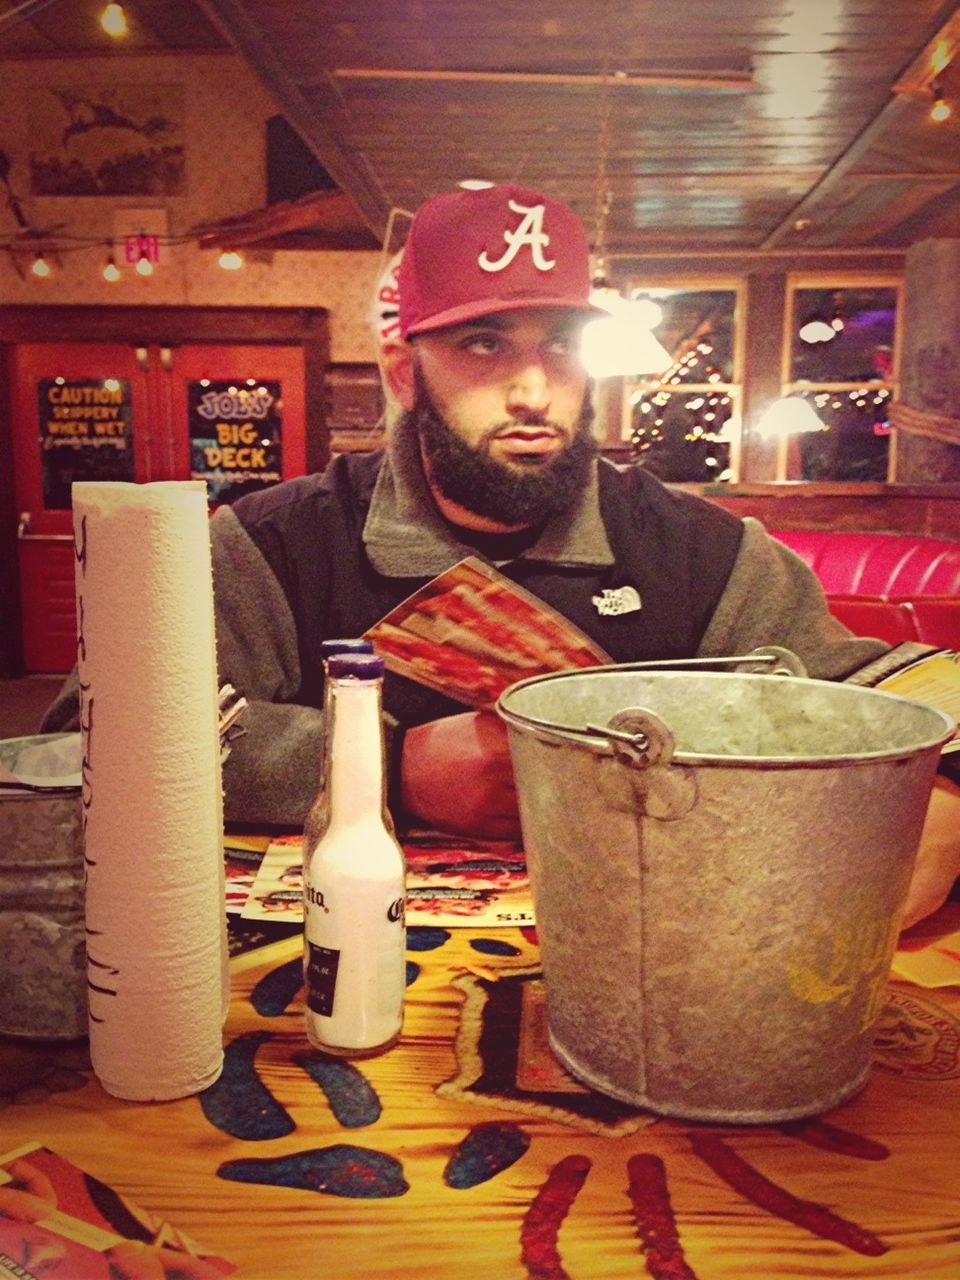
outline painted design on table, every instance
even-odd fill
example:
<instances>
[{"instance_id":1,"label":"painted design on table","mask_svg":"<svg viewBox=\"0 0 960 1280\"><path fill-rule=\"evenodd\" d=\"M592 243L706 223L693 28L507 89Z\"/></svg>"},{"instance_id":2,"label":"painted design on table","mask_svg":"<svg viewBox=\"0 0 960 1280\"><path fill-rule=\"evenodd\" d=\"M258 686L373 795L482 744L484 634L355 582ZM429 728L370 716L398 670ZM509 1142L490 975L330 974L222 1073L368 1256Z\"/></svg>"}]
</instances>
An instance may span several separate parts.
<instances>
[{"instance_id":1,"label":"painted design on table","mask_svg":"<svg viewBox=\"0 0 960 1280\"><path fill-rule=\"evenodd\" d=\"M452 983L465 994L457 1040L458 1075L437 1087L437 1094L555 1118L588 1132L622 1136L658 1119L595 1093L569 1077L554 1059L550 1068L538 1063L546 1048L541 969L510 967L484 978L462 973ZM401 1197L409 1188L401 1162L383 1151L340 1143L269 1159L239 1159L225 1162L217 1171L224 1179L297 1188L354 1198ZM870 1231L821 1204L801 1198L766 1177L738 1153L728 1139L705 1129L686 1134L693 1153L736 1193L768 1213L863 1256L880 1256L889 1247ZM271 1036L269 1031L242 1035L228 1047L224 1076L201 1097L207 1119L230 1134L252 1140L284 1135L295 1125L265 1087L255 1068L256 1051ZM655 1280L697 1280L685 1257L672 1206L664 1160L652 1152L632 1152L627 1160L628 1196L647 1273ZM520 1255L531 1280L569 1280L559 1252L559 1231L590 1171L590 1157L572 1152L550 1169L520 1223ZM530 1147L531 1137L515 1122L486 1122L473 1127L450 1153L442 1178L451 1191L465 1190L495 1178L518 1162ZM381 1118L382 1104L369 1079L353 1064L310 1049L291 1056L324 1093L336 1121L343 1127L367 1127ZM830 1153L870 1161L885 1160L890 1153L884 1145L815 1117L775 1126L786 1135ZM267 974L252 991L251 1000L261 1016L280 1016L298 994L302 977L300 958ZM933 1024L941 1040L954 1021L929 1002L892 993L886 1012L902 1020L908 1008L924 1028ZM488 956L517 957L521 949L498 938L470 940L472 949ZM422 929L411 950L430 951L445 944L450 935L443 929ZM882 1035L878 1053L890 1052Z\"/></svg>"},{"instance_id":2,"label":"painted design on table","mask_svg":"<svg viewBox=\"0 0 960 1280\"><path fill-rule=\"evenodd\" d=\"M347 1144L337 1144L327 1147L299 1152L273 1159L240 1159L224 1162L218 1169L218 1175L228 1180L296 1188L352 1198L386 1198L403 1195L409 1189L400 1160L381 1152Z\"/></svg>"},{"instance_id":3,"label":"painted design on table","mask_svg":"<svg viewBox=\"0 0 960 1280\"><path fill-rule=\"evenodd\" d=\"M380 1099L372 1085L353 1063L315 1050L307 1050L294 1053L291 1060L301 1067L321 1088L338 1123L347 1128L365 1127L376 1122L382 1111Z\"/></svg>"},{"instance_id":4,"label":"painted design on table","mask_svg":"<svg viewBox=\"0 0 960 1280\"><path fill-rule=\"evenodd\" d=\"M237 1037L225 1048L223 1070L218 1080L200 1094L200 1103L204 1114L211 1124L234 1137L254 1141L261 1141L287 1135L296 1128L292 1118L263 1083L255 1067L254 1059L259 1047L273 1038L268 1031L246 1033Z\"/></svg>"},{"instance_id":5,"label":"painted design on table","mask_svg":"<svg viewBox=\"0 0 960 1280\"><path fill-rule=\"evenodd\" d=\"M437 1088L439 1095L488 1106L490 1102L517 1113L552 1119L589 1132L617 1136L634 1132L657 1121L651 1113L634 1108L587 1088L567 1073L552 1055L546 1036L546 1018L540 965L512 969L489 977L465 975L453 979L453 986L465 994L456 1041L457 1074Z\"/></svg>"},{"instance_id":6,"label":"painted design on table","mask_svg":"<svg viewBox=\"0 0 960 1280\"><path fill-rule=\"evenodd\" d=\"M530 1137L518 1126L511 1123L493 1122L474 1126L451 1155L444 1172L444 1180L448 1186L457 1189L472 1187L489 1180L516 1162L529 1147Z\"/></svg>"},{"instance_id":7,"label":"painted design on table","mask_svg":"<svg viewBox=\"0 0 960 1280\"><path fill-rule=\"evenodd\" d=\"M591 1167L590 1159L583 1155L573 1154L565 1157L553 1168L532 1202L524 1217L520 1232L521 1256L530 1276L540 1280L567 1280L558 1249L559 1230Z\"/></svg>"},{"instance_id":8,"label":"painted design on table","mask_svg":"<svg viewBox=\"0 0 960 1280\"><path fill-rule=\"evenodd\" d=\"M674 1212L669 1193L664 1162L656 1156L646 1152L629 1157L627 1164L628 1180L627 1192L633 1210L637 1236L640 1240L648 1271L655 1280L696 1280L695 1274L687 1264L679 1236Z\"/></svg>"},{"instance_id":9,"label":"painted design on table","mask_svg":"<svg viewBox=\"0 0 960 1280\"><path fill-rule=\"evenodd\" d=\"M793 1223L824 1239L828 1239L856 1252L869 1256L880 1256L890 1248L871 1233L817 1203L799 1198L777 1184L766 1178L717 1135L709 1132L696 1132L689 1137L694 1153L734 1190L767 1212Z\"/></svg>"}]
</instances>

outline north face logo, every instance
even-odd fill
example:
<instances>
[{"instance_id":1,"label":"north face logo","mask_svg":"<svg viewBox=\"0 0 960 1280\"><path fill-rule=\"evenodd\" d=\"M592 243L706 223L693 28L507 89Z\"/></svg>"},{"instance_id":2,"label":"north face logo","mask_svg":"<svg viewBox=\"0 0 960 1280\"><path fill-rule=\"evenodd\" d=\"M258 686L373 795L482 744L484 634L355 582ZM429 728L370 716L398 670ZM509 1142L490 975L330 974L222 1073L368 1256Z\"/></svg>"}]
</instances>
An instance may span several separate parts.
<instances>
[{"instance_id":1,"label":"north face logo","mask_svg":"<svg viewBox=\"0 0 960 1280\"><path fill-rule=\"evenodd\" d=\"M510 200L509 207L513 212L523 215L521 223L513 230L506 229L503 234L507 247L500 259L491 260L485 249L477 259L478 265L487 272L498 272L507 268L524 246L529 246L535 268L546 272L554 267L556 261L545 259L543 250L550 244L550 237L543 231L544 205L524 206Z\"/></svg>"},{"instance_id":2,"label":"north face logo","mask_svg":"<svg viewBox=\"0 0 960 1280\"><path fill-rule=\"evenodd\" d=\"M640 610L642 606L641 598L637 590L629 584L620 588L613 589L609 588L603 589L602 594L593 596L592 602L600 616L615 616Z\"/></svg>"}]
</instances>

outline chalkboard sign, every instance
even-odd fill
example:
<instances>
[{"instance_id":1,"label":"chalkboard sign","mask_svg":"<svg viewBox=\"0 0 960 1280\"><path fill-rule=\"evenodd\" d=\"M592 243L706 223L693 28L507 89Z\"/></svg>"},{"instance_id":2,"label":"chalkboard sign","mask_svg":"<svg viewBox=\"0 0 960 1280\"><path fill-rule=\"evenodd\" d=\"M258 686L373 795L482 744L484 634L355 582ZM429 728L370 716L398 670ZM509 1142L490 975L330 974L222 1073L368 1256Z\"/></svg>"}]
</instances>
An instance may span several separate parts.
<instances>
[{"instance_id":1,"label":"chalkboard sign","mask_svg":"<svg viewBox=\"0 0 960 1280\"><path fill-rule=\"evenodd\" d=\"M206 480L210 501L230 502L243 494L269 487L282 479L282 389L279 380L259 380L250 378L242 382L202 379L187 384L191 466L191 478Z\"/></svg>"},{"instance_id":2,"label":"chalkboard sign","mask_svg":"<svg viewBox=\"0 0 960 1280\"><path fill-rule=\"evenodd\" d=\"M113 378L69 379L58 377L38 380L38 412L44 504L48 510L69 510L71 505L71 486L74 481L132 481L134 477L132 438L132 409L129 380Z\"/></svg>"}]
</instances>

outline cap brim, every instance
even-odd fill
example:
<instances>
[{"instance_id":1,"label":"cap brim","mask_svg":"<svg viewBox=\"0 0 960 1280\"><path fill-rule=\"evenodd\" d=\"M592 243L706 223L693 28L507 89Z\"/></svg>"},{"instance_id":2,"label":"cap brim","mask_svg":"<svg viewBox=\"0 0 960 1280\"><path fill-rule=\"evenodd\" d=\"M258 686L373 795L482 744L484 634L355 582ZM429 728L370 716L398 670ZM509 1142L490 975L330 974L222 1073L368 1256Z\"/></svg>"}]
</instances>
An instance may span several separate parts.
<instances>
[{"instance_id":1,"label":"cap brim","mask_svg":"<svg viewBox=\"0 0 960 1280\"><path fill-rule=\"evenodd\" d=\"M489 298L470 302L444 311L409 326L404 333L404 338L449 327L487 316L511 311L538 308L554 308L582 313L586 319L608 315L608 311L589 302L572 301L567 297L538 296L523 298Z\"/></svg>"}]
</instances>

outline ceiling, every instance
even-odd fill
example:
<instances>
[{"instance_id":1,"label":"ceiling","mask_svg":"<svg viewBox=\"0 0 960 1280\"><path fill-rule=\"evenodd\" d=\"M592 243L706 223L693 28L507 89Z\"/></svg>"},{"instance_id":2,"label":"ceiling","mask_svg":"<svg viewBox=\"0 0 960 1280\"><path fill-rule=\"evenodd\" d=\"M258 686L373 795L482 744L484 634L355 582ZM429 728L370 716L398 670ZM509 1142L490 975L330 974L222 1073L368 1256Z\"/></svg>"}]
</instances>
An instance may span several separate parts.
<instances>
[{"instance_id":1,"label":"ceiling","mask_svg":"<svg viewBox=\"0 0 960 1280\"><path fill-rule=\"evenodd\" d=\"M468 178L517 181L570 202L610 260L837 251L849 254L904 247L927 236L960 236L960 57L960 0L525 0L129 0L127 47L137 52L235 48L259 76L287 120L337 186L253 218L240 209L234 230L252 239L312 228L321 248L378 245L391 227L401 241L406 217L423 199ZM94 0L0 0L0 57L69 54L117 48L89 19ZM935 84L956 105L951 119L937 125L928 118ZM210 232L228 239L229 225Z\"/></svg>"}]
</instances>

